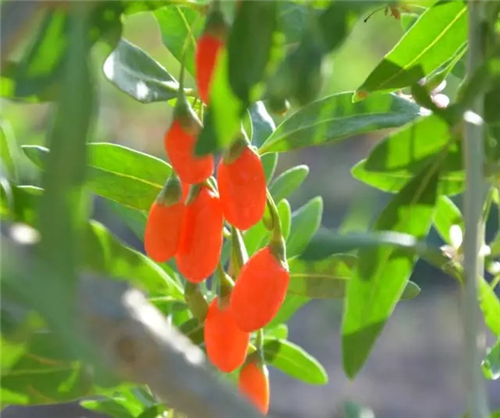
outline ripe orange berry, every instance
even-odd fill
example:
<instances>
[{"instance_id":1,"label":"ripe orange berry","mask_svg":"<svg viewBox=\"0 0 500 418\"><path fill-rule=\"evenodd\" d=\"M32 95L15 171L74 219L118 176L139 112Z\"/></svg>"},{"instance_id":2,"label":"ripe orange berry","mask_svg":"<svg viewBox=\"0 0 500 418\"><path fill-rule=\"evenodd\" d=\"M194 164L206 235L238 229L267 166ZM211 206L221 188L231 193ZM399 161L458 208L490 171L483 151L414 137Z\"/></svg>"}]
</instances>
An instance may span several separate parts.
<instances>
[{"instance_id":1,"label":"ripe orange berry","mask_svg":"<svg viewBox=\"0 0 500 418\"><path fill-rule=\"evenodd\" d=\"M175 255L178 247L183 215L184 215L185 207L182 197L181 187L177 179L174 174L169 180L152 205L149 212L144 235L144 243L146 254L152 259L157 262L163 262L167 261Z\"/></svg>"},{"instance_id":2,"label":"ripe orange berry","mask_svg":"<svg viewBox=\"0 0 500 418\"><path fill-rule=\"evenodd\" d=\"M258 360L252 359L245 364L240 371L239 378L239 391L243 394L252 402L263 415L267 415L269 408L269 403L270 397L268 372L267 367L259 362Z\"/></svg>"},{"instance_id":3,"label":"ripe orange berry","mask_svg":"<svg viewBox=\"0 0 500 418\"><path fill-rule=\"evenodd\" d=\"M202 34L198 39L196 47L195 59L197 88L201 99L204 103L208 104L209 100L210 86L220 49L224 46L228 28L221 11L215 7L208 13L206 24Z\"/></svg>"},{"instance_id":4,"label":"ripe orange berry","mask_svg":"<svg viewBox=\"0 0 500 418\"><path fill-rule=\"evenodd\" d=\"M220 303L217 296L210 304L204 327L204 338L207 355L210 361L223 372L230 373L242 365L245 360L250 338L250 333L242 331L239 329L229 309L229 301L222 299Z\"/></svg>"},{"instance_id":5,"label":"ripe orange berry","mask_svg":"<svg viewBox=\"0 0 500 418\"><path fill-rule=\"evenodd\" d=\"M174 170L179 176L182 182L190 184L195 184L203 182L212 175L214 168L213 156L209 155L201 157L195 156L195 147L198 135L201 129L201 124L195 116L191 114L187 114L180 118L175 118L174 122L166 134L164 142L166 153Z\"/></svg>"},{"instance_id":6,"label":"ripe orange berry","mask_svg":"<svg viewBox=\"0 0 500 418\"><path fill-rule=\"evenodd\" d=\"M247 230L258 222L262 217L264 213L266 205L266 183L265 174L261 160L255 151L245 143L239 143L233 149L236 155L233 157L224 157L219 164L217 174L217 180L224 216L229 223L241 230Z\"/></svg>"},{"instance_id":7,"label":"ripe orange berry","mask_svg":"<svg viewBox=\"0 0 500 418\"><path fill-rule=\"evenodd\" d=\"M216 270L220 257L223 239L223 218L222 209L218 195L206 186L202 185L194 196L190 202L188 200L181 230L181 236L178 250L176 256L176 262L180 273L189 281L195 283L199 283L209 276Z\"/></svg>"},{"instance_id":8,"label":"ripe orange berry","mask_svg":"<svg viewBox=\"0 0 500 418\"><path fill-rule=\"evenodd\" d=\"M197 42L195 62L196 62L196 78L198 91L201 99L204 103L208 104L209 100L210 87L213 74L217 62L217 58L220 50L224 45L223 41L209 34L204 34L199 38Z\"/></svg>"},{"instance_id":9,"label":"ripe orange berry","mask_svg":"<svg viewBox=\"0 0 500 418\"><path fill-rule=\"evenodd\" d=\"M266 246L253 255L242 268L231 295L230 305L231 311L238 325L243 331L252 332L264 327L275 317L285 298L290 278L288 269L272 252L270 246Z\"/></svg>"}]
</instances>

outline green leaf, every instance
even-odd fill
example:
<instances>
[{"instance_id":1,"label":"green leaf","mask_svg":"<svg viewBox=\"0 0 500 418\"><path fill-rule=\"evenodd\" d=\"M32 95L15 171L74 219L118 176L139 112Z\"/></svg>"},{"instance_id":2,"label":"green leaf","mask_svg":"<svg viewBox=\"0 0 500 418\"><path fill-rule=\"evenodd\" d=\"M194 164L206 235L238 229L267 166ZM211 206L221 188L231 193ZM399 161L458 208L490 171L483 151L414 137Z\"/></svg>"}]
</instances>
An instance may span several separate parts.
<instances>
[{"instance_id":1,"label":"green leaf","mask_svg":"<svg viewBox=\"0 0 500 418\"><path fill-rule=\"evenodd\" d=\"M323 201L321 196L317 196L309 201L299 209L293 212L292 217L292 224L290 234L287 240L287 257L289 258L301 253L310 241L320 227L323 209Z\"/></svg>"},{"instance_id":2,"label":"green leaf","mask_svg":"<svg viewBox=\"0 0 500 418\"><path fill-rule=\"evenodd\" d=\"M285 240L289 237L291 226L292 217L291 208L289 203L285 198L278 203L277 208L281 223L282 234Z\"/></svg>"},{"instance_id":3,"label":"green leaf","mask_svg":"<svg viewBox=\"0 0 500 418\"><path fill-rule=\"evenodd\" d=\"M93 390L90 377L81 363L69 356L64 346L54 334L46 332L42 332L33 335L29 340L26 350L13 364L11 368L5 371L2 368L2 387L1 392L3 405L13 404L22 405L59 403L73 401L79 398L92 394Z\"/></svg>"},{"instance_id":4,"label":"green leaf","mask_svg":"<svg viewBox=\"0 0 500 418\"><path fill-rule=\"evenodd\" d=\"M307 176L309 172L309 167L305 165L298 165L300 166L293 167L288 170L284 172L271 183L269 190L275 201L278 202L282 199L287 198L303 183Z\"/></svg>"},{"instance_id":5,"label":"green leaf","mask_svg":"<svg viewBox=\"0 0 500 418\"><path fill-rule=\"evenodd\" d=\"M186 52L186 56L185 67L191 75L195 75L195 68L194 64L195 56L196 41L204 27L205 19L200 13L193 9L188 7L172 5L155 10L153 13L160 27L163 43L173 56L181 63L184 47Z\"/></svg>"},{"instance_id":6,"label":"green leaf","mask_svg":"<svg viewBox=\"0 0 500 418\"><path fill-rule=\"evenodd\" d=\"M310 300L310 298L291 294L287 294L285 300L277 314L270 323L267 327L274 327L280 324L288 322L293 315Z\"/></svg>"},{"instance_id":7,"label":"green leaf","mask_svg":"<svg viewBox=\"0 0 500 418\"><path fill-rule=\"evenodd\" d=\"M391 91L412 85L439 68L467 42L467 11L465 1L440 1L422 14L417 22L406 32L398 43L384 58L381 62L371 73L355 94L360 98L370 92L379 91Z\"/></svg>"},{"instance_id":8,"label":"green leaf","mask_svg":"<svg viewBox=\"0 0 500 418\"><path fill-rule=\"evenodd\" d=\"M478 289L478 293L479 305L484 317L484 320L487 326L495 336L500 337L500 301L498 297L487 281L483 278L479 278Z\"/></svg>"},{"instance_id":9,"label":"green leaf","mask_svg":"<svg viewBox=\"0 0 500 418\"><path fill-rule=\"evenodd\" d=\"M187 321L180 325L179 330L186 336L195 344L197 345L201 344L204 340L204 324L199 321L199 320L195 318L191 318L187 320Z\"/></svg>"},{"instance_id":10,"label":"green leaf","mask_svg":"<svg viewBox=\"0 0 500 418\"><path fill-rule=\"evenodd\" d=\"M122 91L142 103L148 103L160 101L167 101L176 97L179 85L175 79L169 74L167 70L156 61L143 50L124 39L121 39L114 51L109 56L104 63L103 70L105 77Z\"/></svg>"},{"instance_id":11,"label":"green leaf","mask_svg":"<svg viewBox=\"0 0 500 418\"><path fill-rule=\"evenodd\" d=\"M352 94L348 92L331 95L312 103L302 108L281 123L259 150L261 155L270 152L284 152L305 147L322 145L364 133L387 128L393 128L402 126L419 116L420 108L412 102L395 95L379 94L371 96L362 102L352 103Z\"/></svg>"},{"instance_id":12,"label":"green leaf","mask_svg":"<svg viewBox=\"0 0 500 418\"><path fill-rule=\"evenodd\" d=\"M163 161L147 154L119 145L108 143L91 143L87 145L89 157L87 164L87 186L93 192L101 196L127 206L140 210L148 211L152 203L158 195L171 172L171 167ZM23 146L23 151L39 168L43 168L49 152L47 148L36 146Z\"/></svg>"},{"instance_id":13,"label":"green leaf","mask_svg":"<svg viewBox=\"0 0 500 418\"><path fill-rule=\"evenodd\" d=\"M482 367L483 373L486 378L492 380L496 380L500 378L500 338L489 350L488 348L487 354L481 365Z\"/></svg>"},{"instance_id":14,"label":"green leaf","mask_svg":"<svg viewBox=\"0 0 500 418\"><path fill-rule=\"evenodd\" d=\"M293 44L298 43L301 39L307 26L310 22L311 17L314 13L317 14L309 5L302 4L292 1L278 1L279 19L279 25L281 32L285 34L287 44Z\"/></svg>"},{"instance_id":15,"label":"green leaf","mask_svg":"<svg viewBox=\"0 0 500 418\"><path fill-rule=\"evenodd\" d=\"M276 128L274 121L268 112L263 102L259 101L250 106L249 110L251 117L253 129L253 133L252 142L256 147L260 147L273 132Z\"/></svg>"},{"instance_id":16,"label":"green leaf","mask_svg":"<svg viewBox=\"0 0 500 418\"><path fill-rule=\"evenodd\" d=\"M80 402L80 405L86 409L109 416L115 418L136 418L136 413L141 411L135 411L135 407L133 412L130 409L128 400L115 399L107 398L103 400L85 400Z\"/></svg>"},{"instance_id":17,"label":"green leaf","mask_svg":"<svg viewBox=\"0 0 500 418\"><path fill-rule=\"evenodd\" d=\"M306 261L296 258L289 261L290 277L290 284L288 289L288 293L307 297L315 299L336 298L334 299L344 298L348 281L352 278L357 259L354 255L339 254L317 261ZM409 281L401 297L402 300L415 298L420 292L419 286L414 283Z\"/></svg>"},{"instance_id":18,"label":"green leaf","mask_svg":"<svg viewBox=\"0 0 500 418\"><path fill-rule=\"evenodd\" d=\"M134 232L138 239L143 240L144 238L144 234L147 221L148 212L144 211L140 211L127 206L125 206L111 200L106 200L107 206Z\"/></svg>"},{"instance_id":19,"label":"green leaf","mask_svg":"<svg viewBox=\"0 0 500 418\"><path fill-rule=\"evenodd\" d=\"M358 267L353 278L349 281L342 327L342 345L344 370L351 379L359 372L380 333L402 295L417 258L413 253L392 247L383 247L360 250ZM418 239L425 238L430 228L434 206L437 198L437 177L435 167L431 165L406 185L391 201L378 218L374 231L390 231L410 234Z\"/></svg>"},{"instance_id":20,"label":"green leaf","mask_svg":"<svg viewBox=\"0 0 500 418\"><path fill-rule=\"evenodd\" d=\"M270 231L268 231L264 224L262 220L259 222L244 233L243 238L249 257L266 245L271 235Z\"/></svg>"},{"instance_id":21,"label":"green leaf","mask_svg":"<svg viewBox=\"0 0 500 418\"><path fill-rule=\"evenodd\" d=\"M445 196L441 196L438 200L434 215L433 222L434 226L444 242L450 245L453 243L450 234L451 227L455 225L459 226L462 232L465 230L464 220L460 211L456 205L454 204L452 200Z\"/></svg>"},{"instance_id":22,"label":"green leaf","mask_svg":"<svg viewBox=\"0 0 500 418\"><path fill-rule=\"evenodd\" d=\"M348 401L344 401L342 406L343 414L342 418L376 418L372 410L360 404Z\"/></svg>"},{"instance_id":23,"label":"green leaf","mask_svg":"<svg viewBox=\"0 0 500 418\"><path fill-rule=\"evenodd\" d=\"M227 43L228 59L228 79L232 90L246 107L257 99L259 95L255 88L264 76L272 55L272 51L276 40L275 33L278 27L278 1L242 1L240 5L231 29Z\"/></svg>"},{"instance_id":24,"label":"green leaf","mask_svg":"<svg viewBox=\"0 0 500 418\"><path fill-rule=\"evenodd\" d=\"M437 159L441 159L439 178L439 192L443 194L455 194L461 192L464 186L464 176L462 162L462 150L457 138L451 135L449 125L436 115L432 115L427 117L419 119L377 143L370 153L367 159L360 162L353 168L352 173L355 178L368 184L386 191L398 191L412 178L433 161Z\"/></svg>"},{"instance_id":25,"label":"green leaf","mask_svg":"<svg viewBox=\"0 0 500 418\"><path fill-rule=\"evenodd\" d=\"M18 146L15 140L10 124L4 122L0 126L0 155L2 167L8 177L12 180L17 180L18 174L18 170L17 166L16 161L18 155L17 148Z\"/></svg>"},{"instance_id":26,"label":"green leaf","mask_svg":"<svg viewBox=\"0 0 500 418\"><path fill-rule=\"evenodd\" d=\"M285 324L281 324L274 327L267 329L265 329L265 338L270 339L281 339L286 340L288 337L288 326Z\"/></svg>"},{"instance_id":27,"label":"green leaf","mask_svg":"<svg viewBox=\"0 0 500 418\"><path fill-rule=\"evenodd\" d=\"M104 274L108 277L120 279L126 279L130 281L140 288L147 289L147 291L153 294L169 295L179 300L183 300L183 291L176 281L172 278L158 265L144 255L126 246L115 237L101 224L95 221L91 220L87 231L85 243L84 264L87 269L96 273Z\"/></svg>"},{"instance_id":28,"label":"green leaf","mask_svg":"<svg viewBox=\"0 0 500 418\"><path fill-rule=\"evenodd\" d=\"M306 352L300 347L288 341L279 339L274 339L270 340L264 340L264 358L266 362L286 374L296 379L312 385L324 385L328 383L328 376L324 368L316 359Z\"/></svg>"},{"instance_id":29,"label":"green leaf","mask_svg":"<svg viewBox=\"0 0 500 418\"><path fill-rule=\"evenodd\" d=\"M268 153L270 154L263 155L261 158L265 174L267 184L269 184L273 177L278 161L278 154L276 153Z\"/></svg>"}]
</instances>

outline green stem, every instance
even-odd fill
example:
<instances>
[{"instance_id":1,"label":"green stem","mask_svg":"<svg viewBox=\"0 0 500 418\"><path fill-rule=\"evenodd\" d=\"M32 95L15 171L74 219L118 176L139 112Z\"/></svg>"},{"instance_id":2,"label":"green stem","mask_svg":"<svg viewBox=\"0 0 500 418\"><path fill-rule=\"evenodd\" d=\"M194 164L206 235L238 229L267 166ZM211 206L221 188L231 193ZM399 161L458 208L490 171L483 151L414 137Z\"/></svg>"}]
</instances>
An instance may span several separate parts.
<instances>
[{"instance_id":1,"label":"green stem","mask_svg":"<svg viewBox=\"0 0 500 418\"><path fill-rule=\"evenodd\" d=\"M234 271L234 276L235 280L238 276L242 267L243 267L248 260L248 256L246 248L240 232L233 226L231 226L231 259L232 267Z\"/></svg>"},{"instance_id":2,"label":"green stem","mask_svg":"<svg viewBox=\"0 0 500 418\"><path fill-rule=\"evenodd\" d=\"M263 352L264 333L263 329L261 329L257 331L257 333L255 343L257 351L262 354Z\"/></svg>"},{"instance_id":3,"label":"green stem","mask_svg":"<svg viewBox=\"0 0 500 418\"><path fill-rule=\"evenodd\" d=\"M466 173L466 186L464 198L465 238L463 246L464 250L464 271L465 281L463 291L463 313L462 318L465 358L465 367L464 372L466 391L467 408L470 418L485 418L489 415L486 392L480 366L484 351L482 344L484 332L480 324L480 315L478 304L477 277L482 275L484 270L484 259L478 255L484 241L484 233L485 225L481 218L485 196L485 185L483 169L485 160L484 149L484 135L482 121L480 117L483 113L483 95L478 95L472 104L469 113L472 117L465 118L464 135L464 158ZM481 33L482 20L481 15L483 5L480 0L468 0L469 24L469 47L467 69L468 76L472 75L483 59L483 37Z\"/></svg>"}]
</instances>

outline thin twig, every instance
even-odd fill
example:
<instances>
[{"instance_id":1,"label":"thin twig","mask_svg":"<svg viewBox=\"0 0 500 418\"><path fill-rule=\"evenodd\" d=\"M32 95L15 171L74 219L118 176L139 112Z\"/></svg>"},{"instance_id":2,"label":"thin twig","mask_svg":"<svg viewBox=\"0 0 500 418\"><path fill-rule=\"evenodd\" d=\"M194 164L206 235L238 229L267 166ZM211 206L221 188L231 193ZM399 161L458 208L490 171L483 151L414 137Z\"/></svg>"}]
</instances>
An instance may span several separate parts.
<instances>
[{"instance_id":1,"label":"thin twig","mask_svg":"<svg viewBox=\"0 0 500 418\"><path fill-rule=\"evenodd\" d=\"M470 418L486 418L489 414L485 386L480 367L484 349L482 340L484 340L478 304L477 277L482 275L484 271L484 258L479 255L484 241L485 224L481 217L486 191L483 169L485 160L484 149L484 136L482 116L484 95L478 95L465 115L464 138L464 159L466 171L466 188L464 198L465 233L464 248L464 271L465 279L463 295L463 331L465 362L464 375L465 379L467 407ZM479 0L468 0L469 24L469 45L467 69L468 77L472 75L483 59L483 37L481 33L481 10L484 4Z\"/></svg>"}]
</instances>

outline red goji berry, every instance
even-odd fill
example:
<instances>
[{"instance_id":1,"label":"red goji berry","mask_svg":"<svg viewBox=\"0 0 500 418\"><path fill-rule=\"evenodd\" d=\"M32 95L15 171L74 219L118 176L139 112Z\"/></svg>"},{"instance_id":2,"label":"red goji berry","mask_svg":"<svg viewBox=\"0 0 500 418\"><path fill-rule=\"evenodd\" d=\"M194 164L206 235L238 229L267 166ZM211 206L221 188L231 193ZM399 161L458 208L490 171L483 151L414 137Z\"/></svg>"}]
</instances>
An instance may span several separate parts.
<instances>
[{"instance_id":1,"label":"red goji berry","mask_svg":"<svg viewBox=\"0 0 500 418\"><path fill-rule=\"evenodd\" d=\"M201 100L208 105L209 99L210 86L220 49L224 46L227 32L227 26L222 13L216 6L208 13L206 24L202 34L198 39L196 49L195 59L196 71L196 80L198 90Z\"/></svg>"},{"instance_id":2,"label":"red goji berry","mask_svg":"<svg viewBox=\"0 0 500 418\"><path fill-rule=\"evenodd\" d=\"M253 255L242 268L231 295L230 307L233 315L240 329L249 332L256 331L269 323L277 313L285 298L290 278L289 272L285 264L278 259L268 245Z\"/></svg>"},{"instance_id":3,"label":"red goji berry","mask_svg":"<svg viewBox=\"0 0 500 418\"><path fill-rule=\"evenodd\" d=\"M209 155L201 157L195 156L195 147L198 135L201 129L201 124L194 114L190 112L180 116L177 114L172 125L165 136L165 149L168 157L173 168L184 183L193 184L201 183L207 179L212 175L214 168L213 156Z\"/></svg>"},{"instance_id":4,"label":"red goji berry","mask_svg":"<svg viewBox=\"0 0 500 418\"><path fill-rule=\"evenodd\" d=\"M242 331L239 329L229 309L229 301L216 297L211 303L205 320L204 331L204 338L207 356L212 363L223 372L230 373L242 365L245 360L250 338L250 333Z\"/></svg>"},{"instance_id":5,"label":"red goji berry","mask_svg":"<svg viewBox=\"0 0 500 418\"><path fill-rule=\"evenodd\" d=\"M144 237L144 243L146 254L156 262L163 262L167 261L175 255L178 247L183 216L185 211L185 206L182 197L182 193L181 186L177 178L174 174L167 182L165 186L151 206L146 225Z\"/></svg>"},{"instance_id":6,"label":"red goji berry","mask_svg":"<svg viewBox=\"0 0 500 418\"><path fill-rule=\"evenodd\" d=\"M176 254L176 261L179 271L189 281L196 283L203 281L215 271L220 258L223 239L223 218L222 209L218 194L204 185L200 185L195 193L188 200L181 230L181 236L178 250Z\"/></svg>"},{"instance_id":7,"label":"red goji berry","mask_svg":"<svg viewBox=\"0 0 500 418\"><path fill-rule=\"evenodd\" d=\"M256 359L250 359L242 368L240 371L238 384L240 392L246 396L256 407L263 415L267 415L269 409L270 393L268 371L266 366Z\"/></svg>"},{"instance_id":8,"label":"red goji berry","mask_svg":"<svg viewBox=\"0 0 500 418\"><path fill-rule=\"evenodd\" d=\"M229 155L224 157L219 164L217 172L217 180L224 216L229 223L241 230L247 230L258 222L262 217L264 213L266 205L266 183L265 174L261 160L255 151L247 143L238 143L232 150Z\"/></svg>"}]
</instances>

